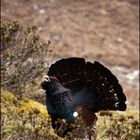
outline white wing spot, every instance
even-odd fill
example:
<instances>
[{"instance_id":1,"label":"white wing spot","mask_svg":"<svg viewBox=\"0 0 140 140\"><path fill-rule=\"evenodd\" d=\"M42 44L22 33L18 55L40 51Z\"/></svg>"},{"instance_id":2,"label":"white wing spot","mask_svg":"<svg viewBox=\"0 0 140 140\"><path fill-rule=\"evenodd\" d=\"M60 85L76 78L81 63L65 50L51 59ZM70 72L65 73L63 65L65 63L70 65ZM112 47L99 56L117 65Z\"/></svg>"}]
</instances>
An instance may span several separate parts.
<instances>
[{"instance_id":1,"label":"white wing spot","mask_svg":"<svg viewBox=\"0 0 140 140\"><path fill-rule=\"evenodd\" d=\"M77 111L76 113L75 111L73 114L74 117L77 117L78 115Z\"/></svg>"}]
</instances>

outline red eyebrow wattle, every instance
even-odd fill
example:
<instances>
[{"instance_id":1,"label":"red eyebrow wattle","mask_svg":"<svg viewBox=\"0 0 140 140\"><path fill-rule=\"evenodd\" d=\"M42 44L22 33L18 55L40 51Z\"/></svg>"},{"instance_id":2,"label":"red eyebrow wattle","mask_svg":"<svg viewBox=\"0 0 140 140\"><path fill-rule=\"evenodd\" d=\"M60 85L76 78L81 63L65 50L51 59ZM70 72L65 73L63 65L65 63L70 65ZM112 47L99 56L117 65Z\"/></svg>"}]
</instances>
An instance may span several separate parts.
<instances>
[{"instance_id":1,"label":"red eyebrow wattle","mask_svg":"<svg viewBox=\"0 0 140 140\"><path fill-rule=\"evenodd\" d=\"M50 76L51 81L58 81L57 77L54 76Z\"/></svg>"}]
</instances>

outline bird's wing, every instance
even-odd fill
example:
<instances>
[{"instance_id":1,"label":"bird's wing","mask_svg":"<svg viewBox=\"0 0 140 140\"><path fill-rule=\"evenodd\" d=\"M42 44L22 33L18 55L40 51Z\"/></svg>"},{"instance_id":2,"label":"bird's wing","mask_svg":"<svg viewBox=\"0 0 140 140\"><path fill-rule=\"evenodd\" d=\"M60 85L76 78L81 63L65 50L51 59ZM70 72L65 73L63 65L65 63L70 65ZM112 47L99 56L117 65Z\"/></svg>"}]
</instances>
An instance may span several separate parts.
<instances>
[{"instance_id":1,"label":"bird's wing","mask_svg":"<svg viewBox=\"0 0 140 140\"><path fill-rule=\"evenodd\" d=\"M125 105L126 98L123 92L122 88L117 79L111 72L111 71L106 68L101 64L100 63L95 61L94 63L88 62L86 62L83 58L79 58L73 57L75 58L70 58L62 59L51 65L51 66L48 72L48 75L57 77L62 85L71 90L71 93L73 97L73 101L75 105L86 106L90 109L96 112L100 110L122 110L122 111L126 109L126 103Z\"/></svg>"}]
</instances>

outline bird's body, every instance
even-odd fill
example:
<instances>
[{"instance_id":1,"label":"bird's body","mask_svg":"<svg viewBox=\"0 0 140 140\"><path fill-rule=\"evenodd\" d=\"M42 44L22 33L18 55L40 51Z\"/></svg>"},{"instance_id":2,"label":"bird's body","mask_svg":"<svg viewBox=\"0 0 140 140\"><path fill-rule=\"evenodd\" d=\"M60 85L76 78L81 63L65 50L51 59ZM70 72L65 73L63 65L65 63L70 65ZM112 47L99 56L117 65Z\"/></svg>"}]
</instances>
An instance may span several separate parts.
<instances>
[{"instance_id":1,"label":"bird's body","mask_svg":"<svg viewBox=\"0 0 140 140\"><path fill-rule=\"evenodd\" d=\"M73 114L78 106L82 108L82 117L85 122L88 126L92 128L93 124L95 127L96 123L97 117L95 117L95 113L101 110L117 110L124 111L126 108L126 103L125 105L126 98L124 94L121 86L118 82L117 78L106 68L101 64L100 63L95 61L94 63L88 62L87 62L82 58L69 58L65 59L62 59L51 65L48 72L49 77L49 81L43 81L42 84L42 88L47 91L46 92L46 98L48 111L50 115L52 118L53 122L58 118L66 119L66 121L70 124L74 122L74 116ZM60 135L60 136L64 137L66 133L69 131L64 131L66 132ZM52 125L55 129L56 126L53 123ZM92 116L88 118L88 116Z\"/></svg>"},{"instance_id":2,"label":"bird's body","mask_svg":"<svg viewBox=\"0 0 140 140\"><path fill-rule=\"evenodd\" d=\"M48 91L51 91L53 94L52 94L49 92L48 92L46 96L46 100L48 111L49 114L56 117L63 118L67 118L67 122L71 122L70 123L74 122L74 119L73 114L74 110L72 102L72 97L70 93L70 90L65 88L66 87L63 87L58 81L54 81L51 83L49 83L49 86Z\"/></svg>"}]
</instances>

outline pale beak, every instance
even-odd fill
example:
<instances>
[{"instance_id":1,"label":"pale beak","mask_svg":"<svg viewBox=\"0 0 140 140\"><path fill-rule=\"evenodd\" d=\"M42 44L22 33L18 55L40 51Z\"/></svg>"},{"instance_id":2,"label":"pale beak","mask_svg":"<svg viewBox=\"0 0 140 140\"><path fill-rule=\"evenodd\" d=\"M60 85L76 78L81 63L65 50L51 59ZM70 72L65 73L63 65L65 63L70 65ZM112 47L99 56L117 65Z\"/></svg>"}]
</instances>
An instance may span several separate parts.
<instances>
[{"instance_id":1,"label":"pale beak","mask_svg":"<svg viewBox=\"0 0 140 140\"><path fill-rule=\"evenodd\" d=\"M50 82L50 79L48 75L44 75L42 79L42 82Z\"/></svg>"}]
</instances>

